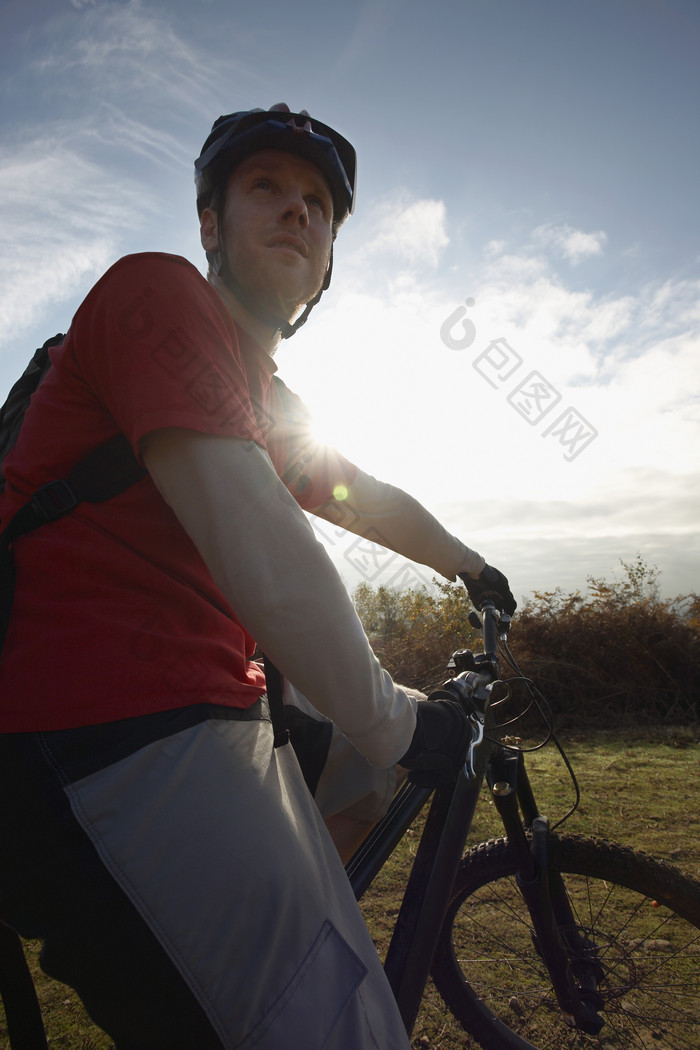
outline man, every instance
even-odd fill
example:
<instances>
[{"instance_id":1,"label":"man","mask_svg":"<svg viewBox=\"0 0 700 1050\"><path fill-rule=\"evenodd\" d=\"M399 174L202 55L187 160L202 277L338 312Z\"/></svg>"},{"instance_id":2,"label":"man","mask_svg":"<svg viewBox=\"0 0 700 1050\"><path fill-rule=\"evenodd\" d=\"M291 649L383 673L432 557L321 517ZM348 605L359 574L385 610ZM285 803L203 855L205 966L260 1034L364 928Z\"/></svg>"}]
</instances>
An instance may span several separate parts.
<instances>
[{"instance_id":1,"label":"man","mask_svg":"<svg viewBox=\"0 0 700 1050\"><path fill-rule=\"evenodd\" d=\"M299 702L327 719L352 767L379 777L385 789L371 785L375 818L393 784L393 768L459 759L464 719L451 703L417 704L380 669L344 589L300 508L336 518L350 505L353 528L360 534L378 523L387 545L451 578L463 573L471 594L493 588L511 612L515 605L504 577L446 531L410 496L377 481L310 438L304 406L276 379L273 355L282 337L292 335L329 282L334 235L354 205L354 150L333 130L280 106L219 118L196 165L202 243L211 264L207 282L182 258L151 254L121 259L89 293L26 416L17 445L6 462L7 491L0 505L3 523L45 481L63 476L88 450L122 432L149 473L108 503L87 505L14 543L17 588L0 670L1 916L25 936L43 938L43 969L75 987L95 1020L122 1050L303 1047L307 1050L406 1050L408 1045L394 1002L336 853L290 746L274 747L262 671L253 659L255 643L272 659ZM323 808L332 817L354 800L351 792Z\"/></svg>"}]
</instances>

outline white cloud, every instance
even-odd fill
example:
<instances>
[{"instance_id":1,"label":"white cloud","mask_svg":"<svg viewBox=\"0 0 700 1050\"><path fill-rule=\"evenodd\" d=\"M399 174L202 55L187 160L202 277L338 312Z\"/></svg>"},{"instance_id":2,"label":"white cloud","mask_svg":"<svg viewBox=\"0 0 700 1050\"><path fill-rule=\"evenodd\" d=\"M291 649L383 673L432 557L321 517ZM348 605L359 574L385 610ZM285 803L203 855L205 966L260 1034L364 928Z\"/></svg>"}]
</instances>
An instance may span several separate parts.
<instances>
[{"instance_id":1,"label":"white cloud","mask_svg":"<svg viewBox=\"0 0 700 1050\"><path fill-rule=\"evenodd\" d=\"M484 248L484 256L487 258L491 258L504 255L507 245L505 241L496 239L487 243Z\"/></svg>"},{"instance_id":2,"label":"white cloud","mask_svg":"<svg viewBox=\"0 0 700 1050\"><path fill-rule=\"evenodd\" d=\"M113 260L124 232L134 228L153 204L142 187L133 181L118 177L56 139L38 140L19 152L0 154L0 339L9 339L51 303L69 298L87 277L96 276Z\"/></svg>"},{"instance_id":3,"label":"white cloud","mask_svg":"<svg viewBox=\"0 0 700 1050\"><path fill-rule=\"evenodd\" d=\"M532 231L535 242L549 248L561 257L568 260L572 266L576 266L582 261L593 256L601 255L607 242L607 234L601 230L588 233L577 229L567 224L543 224Z\"/></svg>"},{"instance_id":4,"label":"white cloud","mask_svg":"<svg viewBox=\"0 0 700 1050\"><path fill-rule=\"evenodd\" d=\"M592 469L580 494L583 498L598 489L601 477L614 476L619 487L624 473L645 469L683 474L700 468L700 405L698 401L697 363L700 353L697 318L700 307L700 281L672 278L639 287L631 293L615 297L571 289L541 258L524 253L500 258L492 254L483 271L484 285L475 291L476 304L471 313L479 335L474 348L484 348L493 338L505 338L523 362L506 382L483 369L497 385L504 411L509 404L507 400L521 377L536 370L561 397L561 408L572 403L600 434L578 466L575 475L578 481ZM567 479L575 478L571 471L557 482L572 497ZM527 471L523 476L525 486L539 486ZM677 482L682 500L686 498L683 483ZM532 454L542 455L533 444Z\"/></svg>"},{"instance_id":5,"label":"white cloud","mask_svg":"<svg viewBox=\"0 0 700 1050\"><path fill-rule=\"evenodd\" d=\"M348 11L348 16L355 21L351 30L342 34L338 42L337 52L334 57L334 67L337 77L356 75L356 70L366 65L368 55L389 29L391 18L397 14L397 0L365 0Z\"/></svg>"},{"instance_id":6,"label":"white cloud","mask_svg":"<svg viewBox=\"0 0 700 1050\"><path fill-rule=\"evenodd\" d=\"M56 95L75 100L84 98L87 90L89 100L126 104L129 99L142 115L160 113L164 104L171 106L170 118L184 112L204 112L211 117L213 86L224 74L224 67L220 61L204 54L176 32L168 15L136 0L125 3L81 4L79 18L57 17L46 31L54 36L33 62L34 74L52 79ZM232 62L228 61L225 70L230 79Z\"/></svg>"},{"instance_id":7,"label":"white cloud","mask_svg":"<svg viewBox=\"0 0 700 1050\"><path fill-rule=\"evenodd\" d=\"M681 280L669 279L645 289L640 306L640 322L646 332L655 331L660 328L675 332L700 326L700 279L686 279Z\"/></svg>"},{"instance_id":8,"label":"white cloud","mask_svg":"<svg viewBox=\"0 0 700 1050\"><path fill-rule=\"evenodd\" d=\"M34 124L25 122L5 132L0 157L0 338L5 346L50 306L78 294L133 242L134 231L145 229L159 212L165 236L176 224L170 214L165 222L171 182L186 187L192 176L192 150L182 132L185 115L206 111L205 130L217 105L210 98L220 70L173 30L167 17L133 0L125 4L79 5L79 11L61 13L37 27L31 65L20 72L12 90L22 93L22 78L31 75L34 89L51 89L52 103L48 110L40 110ZM187 216L194 222L193 191ZM51 121L41 122L44 111L51 114Z\"/></svg>"},{"instance_id":9,"label":"white cloud","mask_svg":"<svg viewBox=\"0 0 700 1050\"><path fill-rule=\"evenodd\" d=\"M98 141L101 147L111 148L114 153L121 153L123 162L125 153L131 161L137 154L150 162L164 166L171 170L176 167L188 176L192 168L192 158L189 151L178 137L165 128L138 119L119 107L106 103L96 109L96 118L92 124L84 125L81 131L82 146L86 148Z\"/></svg>"},{"instance_id":10,"label":"white cloud","mask_svg":"<svg viewBox=\"0 0 700 1050\"><path fill-rule=\"evenodd\" d=\"M442 201L427 199L408 201L403 194L396 199L387 200L375 208L366 225L372 226L372 230L359 253L361 259L381 255L398 256L401 264L411 267L422 266L436 267L442 251L449 243L446 227L446 208Z\"/></svg>"}]
</instances>

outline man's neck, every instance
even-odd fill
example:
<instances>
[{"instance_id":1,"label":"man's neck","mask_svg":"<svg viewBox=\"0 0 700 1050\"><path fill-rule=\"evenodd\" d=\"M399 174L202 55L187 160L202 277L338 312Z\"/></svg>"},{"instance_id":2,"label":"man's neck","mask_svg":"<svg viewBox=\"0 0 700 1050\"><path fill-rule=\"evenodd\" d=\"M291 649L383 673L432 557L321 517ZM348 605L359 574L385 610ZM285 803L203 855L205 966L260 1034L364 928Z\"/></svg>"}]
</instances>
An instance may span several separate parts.
<instances>
[{"instance_id":1,"label":"man's neck","mask_svg":"<svg viewBox=\"0 0 700 1050\"><path fill-rule=\"evenodd\" d=\"M232 318L242 328L273 358L281 340L279 329L275 329L250 312L240 301L220 277L210 273L207 278L210 284L215 288Z\"/></svg>"}]
</instances>

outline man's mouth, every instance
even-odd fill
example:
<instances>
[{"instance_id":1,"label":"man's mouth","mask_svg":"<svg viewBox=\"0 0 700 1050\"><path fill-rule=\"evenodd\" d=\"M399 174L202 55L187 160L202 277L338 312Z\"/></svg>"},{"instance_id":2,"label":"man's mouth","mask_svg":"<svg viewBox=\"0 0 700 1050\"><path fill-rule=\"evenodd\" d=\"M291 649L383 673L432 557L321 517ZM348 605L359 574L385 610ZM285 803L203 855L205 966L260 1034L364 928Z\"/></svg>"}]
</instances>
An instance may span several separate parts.
<instances>
[{"instance_id":1,"label":"man's mouth","mask_svg":"<svg viewBox=\"0 0 700 1050\"><path fill-rule=\"evenodd\" d=\"M266 247L288 249L296 252L306 259L308 252L307 245L303 239L291 234L277 234L268 240Z\"/></svg>"}]
</instances>

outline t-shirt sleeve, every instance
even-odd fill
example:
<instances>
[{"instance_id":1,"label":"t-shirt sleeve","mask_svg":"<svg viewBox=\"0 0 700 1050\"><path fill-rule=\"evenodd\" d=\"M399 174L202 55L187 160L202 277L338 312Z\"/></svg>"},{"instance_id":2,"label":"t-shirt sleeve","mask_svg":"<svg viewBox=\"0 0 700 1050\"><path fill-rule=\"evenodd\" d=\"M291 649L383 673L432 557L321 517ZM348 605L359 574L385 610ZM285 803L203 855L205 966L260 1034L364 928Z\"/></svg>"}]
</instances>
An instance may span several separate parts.
<instances>
[{"instance_id":1,"label":"t-shirt sleeve","mask_svg":"<svg viewBox=\"0 0 700 1050\"><path fill-rule=\"evenodd\" d=\"M103 403L138 455L138 442L152 430L175 426L264 443L251 404L245 372L234 327L215 291L189 262L176 256L146 254L126 257L112 267L98 283L77 312L70 334L72 358L88 389Z\"/></svg>"},{"instance_id":2,"label":"t-shirt sleeve","mask_svg":"<svg viewBox=\"0 0 700 1050\"><path fill-rule=\"evenodd\" d=\"M347 488L357 475L358 468L331 446L319 442L314 436L311 413L300 399L276 375L273 380L271 400L275 422L267 435L268 451L279 476L301 507L308 511L315 511L339 495L339 490Z\"/></svg>"}]
</instances>

